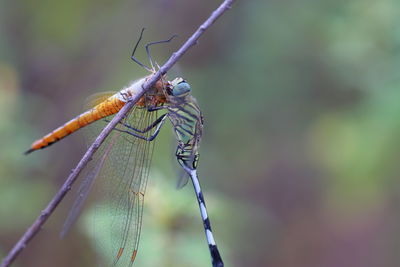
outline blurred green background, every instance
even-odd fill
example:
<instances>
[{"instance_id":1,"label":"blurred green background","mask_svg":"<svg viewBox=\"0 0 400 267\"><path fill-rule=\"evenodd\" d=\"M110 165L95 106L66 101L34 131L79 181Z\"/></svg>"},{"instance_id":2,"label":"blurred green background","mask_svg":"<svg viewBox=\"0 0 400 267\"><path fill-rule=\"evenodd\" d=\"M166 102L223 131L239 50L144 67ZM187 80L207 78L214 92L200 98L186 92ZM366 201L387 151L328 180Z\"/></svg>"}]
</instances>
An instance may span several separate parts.
<instances>
[{"instance_id":1,"label":"blurred green background","mask_svg":"<svg viewBox=\"0 0 400 267\"><path fill-rule=\"evenodd\" d=\"M400 30L400 2L396 0L268 1L255 0L238 2L201 39L197 46L190 50L170 73L170 78L176 75L185 77L191 84L205 117L205 131L202 143L199 171L217 242L227 266L332 267L400 266L400 189L398 160L400 156ZM144 42L163 40L176 33L180 36L169 44L153 47L153 57L161 64L177 49L218 4L214 1L175 0L135 1L76 0L72 1L22 1L0 0L0 256L6 253L49 201L86 149L83 134L77 133L47 149L28 156L21 155L33 141L80 113L86 98L93 93L118 89L147 73L129 59L131 50L141 28L146 27ZM210 261L196 201L191 185L176 191L177 165L173 156L175 144L171 130L166 127L158 140L146 197L141 240L136 266L209 266ZM57 237L73 198L72 193L46 224L44 228L19 257L13 266L95 266L96 252L85 220L90 216L90 206L65 241ZM137 56L146 61L144 49L139 49Z\"/></svg>"}]
</instances>

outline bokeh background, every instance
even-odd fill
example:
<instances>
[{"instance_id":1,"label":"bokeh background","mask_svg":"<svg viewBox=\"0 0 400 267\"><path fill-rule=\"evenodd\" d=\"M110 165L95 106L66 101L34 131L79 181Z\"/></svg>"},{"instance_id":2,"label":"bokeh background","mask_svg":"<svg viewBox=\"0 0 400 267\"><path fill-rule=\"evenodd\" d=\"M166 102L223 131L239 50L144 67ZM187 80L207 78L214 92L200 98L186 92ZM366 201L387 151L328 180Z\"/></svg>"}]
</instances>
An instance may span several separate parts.
<instances>
[{"instance_id":1,"label":"bokeh background","mask_svg":"<svg viewBox=\"0 0 400 267\"><path fill-rule=\"evenodd\" d=\"M227 266L336 267L400 266L400 184L399 180L400 134L400 2L396 0L341 0L329 1L307 0L267 1L236 1L232 9L221 18L182 59L169 76L184 76L191 84L205 116L205 131L202 143L199 170L216 238ZM87 97L96 92L117 90L147 72L130 60L130 53L142 27L146 27L145 42L161 40L178 33L179 39L153 49L153 57L161 64L176 50L218 4L214 1L142 0L17 1L1 0L0 8L0 256L5 255L54 194L86 149L83 134L77 133L47 149L27 156L21 155L33 141L80 113ZM174 138L168 125L158 140L146 197L141 242L136 266L209 266L209 257L196 201L191 185L179 190L175 189L178 168L174 158ZM86 222L90 215L90 204L66 240L60 240L58 235L73 198L72 193L50 219L40 233L21 254L13 266L95 266L97 253ZM137 56L146 61L144 50L139 49Z\"/></svg>"}]
</instances>

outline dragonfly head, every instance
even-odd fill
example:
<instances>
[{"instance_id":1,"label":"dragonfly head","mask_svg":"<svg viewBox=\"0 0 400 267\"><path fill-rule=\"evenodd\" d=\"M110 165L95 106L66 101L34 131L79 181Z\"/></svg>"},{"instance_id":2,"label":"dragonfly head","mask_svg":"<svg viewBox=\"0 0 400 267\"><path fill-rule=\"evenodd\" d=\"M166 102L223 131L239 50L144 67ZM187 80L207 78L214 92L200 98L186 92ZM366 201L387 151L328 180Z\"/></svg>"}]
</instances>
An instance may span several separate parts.
<instances>
[{"instance_id":1,"label":"dragonfly head","mask_svg":"<svg viewBox=\"0 0 400 267\"><path fill-rule=\"evenodd\" d=\"M180 97L182 97L187 95L190 93L191 89L190 85L182 78L175 78L171 83L171 85L168 91L169 91L168 93L173 96Z\"/></svg>"}]
</instances>

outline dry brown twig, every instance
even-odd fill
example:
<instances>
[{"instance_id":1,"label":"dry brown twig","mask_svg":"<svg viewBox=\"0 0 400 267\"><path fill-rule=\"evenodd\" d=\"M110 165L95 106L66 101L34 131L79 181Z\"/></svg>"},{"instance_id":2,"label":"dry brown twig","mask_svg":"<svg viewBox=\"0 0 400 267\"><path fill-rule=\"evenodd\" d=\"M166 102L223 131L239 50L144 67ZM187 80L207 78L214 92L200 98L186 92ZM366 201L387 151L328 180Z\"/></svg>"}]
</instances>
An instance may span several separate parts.
<instances>
[{"instance_id":1,"label":"dry brown twig","mask_svg":"<svg viewBox=\"0 0 400 267\"><path fill-rule=\"evenodd\" d=\"M76 179L105 139L119 122L136 103L146 91L154 85L183 55L190 48L195 45L202 34L223 14L230 8L234 0L225 0L206 20L180 48L178 51L174 52L164 65L148 80L143 84L142 89L134 98L130 99L111 121L103 130L86 152L60 189L34 222L26 231L24 234L4 259L0 266L1 267L6 267L10 265L27 245L29 241L37 235L43 225L51 215L62 200L71 188Z\"/></svg>"}]
</instances>

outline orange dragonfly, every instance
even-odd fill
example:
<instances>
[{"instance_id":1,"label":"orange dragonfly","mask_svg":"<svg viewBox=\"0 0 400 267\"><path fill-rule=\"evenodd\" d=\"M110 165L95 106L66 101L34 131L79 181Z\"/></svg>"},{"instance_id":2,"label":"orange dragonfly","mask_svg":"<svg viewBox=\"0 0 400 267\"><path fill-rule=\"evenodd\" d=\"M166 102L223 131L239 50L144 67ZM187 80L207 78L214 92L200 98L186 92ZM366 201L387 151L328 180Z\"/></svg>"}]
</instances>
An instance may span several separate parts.
<instances>
[{"instance_id":1,"label":"orange dragonfly","mask_svg":"<svg viewBox=\"0 0 400 267\"><path fill-rule=\"evenodd\" d=\"M65 235L77 218L84 203L88 196L90 191L99 191L96 195L102 198L96 208L97 217L93 226L96 236L100 231L107 242L96 241L100 251L108 251L113 254L108 259L102 259L100 266L131 266L135 260L137 254L142 221L143 203L145 192L154 145L153 141L159 132L167 117L171 121L178 143L176 154L177 160L192 180L200 209L213 266L222 267L223 263L212 233L210 222L197 175L198 149L203 127L203 118L196 100L192 97L190 85L180 77L169 82L164 75L152 88L151 87L106 139L87 168L85 176L78 190L78 194L62 230L61 236ZM100 94L93 102L93 107L33 143L26 154L45 148L84 127L89 128L93 138L97 136L98 132L112 116L120 110L130 98L135 96L145 81L151 77L150 75L132 83L127 87L116 93ZM143 30L130 58L154 74L155 70L149 51L149 47L154 44L169 42L174 36L168 40L150 43L145 46L151 65L151 69L134 58L134 54L143 34ZM157 111L166 111L165 113L157 118ZM104 220L104 214L109 218Z\"/></svg>"}]
</instances>

